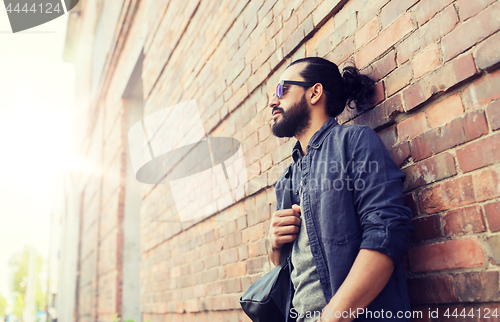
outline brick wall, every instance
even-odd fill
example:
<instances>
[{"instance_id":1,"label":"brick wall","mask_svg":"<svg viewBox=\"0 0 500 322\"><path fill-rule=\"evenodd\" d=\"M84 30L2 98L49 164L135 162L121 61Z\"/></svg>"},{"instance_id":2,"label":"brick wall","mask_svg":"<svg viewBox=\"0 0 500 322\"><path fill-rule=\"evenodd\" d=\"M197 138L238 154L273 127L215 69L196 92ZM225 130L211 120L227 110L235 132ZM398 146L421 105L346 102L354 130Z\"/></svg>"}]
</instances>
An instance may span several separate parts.
<instances>
[{"instance_id":1,"label":"brick wall","mask_svg":"<svg viewBox=\"0 0 500 322\"><path fill-rule=\"evenodd\" d=\"M415 230L406 261L411 299L415 309L424 311L423 321L430 321L426 313L437 308L442 316L446 308L496 308L500 299L498 271L500 260L500 190L498 180L500 153L500 81L499 77L500 3L492 0L367 0L251 0L204 0L128 1L116 7L121 13L96 94L90 92L91 85L77 90L77 95L95 97L80 105L88 117L88 130L81 141L82 152L102 149L102 187L90 184L85 187L85 197L95 196L84 204L83 244L81 257L82 268L95 272L87 277L82 275L79 310L83 321L95 308L100 321L109 321L114 309L118 313L120 232L119 218L123 213L123 160L127 146L123 138L126 130L120 125L126 115L126 106L120 103L120 91L135 62L130 59L132 52L143 46L145 55L142 76L146 115L186 100L196 99L207 135L234 137L242 143L250 187L243 199L207 219L179 223L169 185L144 185L142 193L141 224L142 260L141 267L141 306L145 321L248 321L237 303L242 291L271 268L264 245L270 217L276 206L273 184L291 160L290 155L295 140L276 139L270 132L271 114L266 105L281 73L292 60L307 56L323 56L340 65L349 60L377 81L373 105L361 115L348 109L338 117L340 123L369 125L380 135L395 161L406 172L405 197L413 212ZM91 27L95 22L95 1L81 1L82 13L79 24ZM88 75L88 60L75 60L77 75ZM80 39L93 38L92 29L81 27ZM101 138L93 134L100 128L106 134ZM81 182L89 181L84 174Z\"/></svg>"}]
</instances>

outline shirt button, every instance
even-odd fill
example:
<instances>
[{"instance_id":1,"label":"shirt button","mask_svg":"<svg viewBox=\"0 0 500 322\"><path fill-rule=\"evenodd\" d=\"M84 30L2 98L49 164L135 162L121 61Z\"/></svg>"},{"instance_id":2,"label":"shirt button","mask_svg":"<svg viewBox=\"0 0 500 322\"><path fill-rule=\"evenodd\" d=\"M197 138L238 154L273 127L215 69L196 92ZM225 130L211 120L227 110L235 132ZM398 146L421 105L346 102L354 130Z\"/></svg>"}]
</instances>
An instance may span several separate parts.
<instances>
[{"instance_id":1,"label":"shirt button","mask_svg":"<svg viewBox=\"0 0 500 322\"><path fill-rule=\"evenodd\" d=\"M298 195L299 193L298 189L297 191L296 189L295 194Z\"/></svg>"}]
</instances>

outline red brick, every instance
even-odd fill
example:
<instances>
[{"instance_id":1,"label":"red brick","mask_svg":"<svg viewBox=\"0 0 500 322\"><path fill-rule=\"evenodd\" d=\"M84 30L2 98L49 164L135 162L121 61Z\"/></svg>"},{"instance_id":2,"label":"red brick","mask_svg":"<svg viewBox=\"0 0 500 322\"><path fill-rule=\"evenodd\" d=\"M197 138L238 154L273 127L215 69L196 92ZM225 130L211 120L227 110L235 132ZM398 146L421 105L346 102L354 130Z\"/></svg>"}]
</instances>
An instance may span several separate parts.
<instances>
[{"instance_id":1,"label":"red brick","mask_svg":"<svg viewBox=\"0 0 500 322\"><path fill-rule=\"evenodd\" d=\"M252 32L253 34L254 30L258 33L258 30L256 30L258 22L257 19L257 15L254 15L251 19L251 20L245 23L245 28L238 39L238 43L241 48L243 45L249 37Z\"/></svg>"},{"instance_id":2,"label":"red brick","mask_svg":"<svg viewBox=\"0 0 500 322\"><path fill-rule=\"evenodd\" d=\"M426 117L424 112L417 113L419 114L414 115L407 119L398 123L397 127L398 131L398 137L400 142L406 141L415 137L421 134L426 131L428 127Z\"/></svg>"},{"instance_id":3,"label":"red brick","mask_svg":"<svg viewBox=\"0 0 500 322\"><path fill-rule=\"evenodd\" d=\"M367 111L360 115L355 119L353 121L354 124L366 125L374 129L385 125L394 122L396 116L402 112L403 112L402 108L401 99L400 95L397 95L379 105L372 109Z\"/></svg>"},{"instance_id":4,"label":"red brick","mask_svg":"<svg viewBox=\"0 0 500 322\"><path fill-rule=\"evenodd\" d=\"M454 159L452 155L446 152L436 156L416 163L404 169L403 171L406 175L406 180L405 185L406 189L412 190L417 187L425 185L456 175L456 171Z\"/></svg>"},{"instance_id":5,"label":"red brick","mask_svg":"<svg viewBox=\"0 0 500 322\"><path fill-rule=\"evenodd\" d=\"M249 261L252 261L256 259L250 259L245 262L238 262L229 264L225 266L224 265L225 277L227 278L231 278L245 276L247 273L247 266ZM248 274L252 274L252 273L248 271Z\"/></svg>"},{"instance_id":6,"label":"red brick","mask_svg":"<svg viewBox=\"0 0 500 322\"><path fill-rule=\"evenodd\" d=\"M488 130L485 117L483 111L475 111L467 114L463 117L455 119L444 126L432 129L411 140L411 154L415 162L418 161L438 153L449 149L457 145L470 141L488 133Z\"/></svg>"},{"instance_id":7,"label":"red brick","mask_svg":"<svg viewBox=\"0 0 500 322\"><path fill-rule=\"evenodd\" d=\"M220 260L222 265L238 261L238 252L236 248L234 248L227 251L220 253Z\"/></svg>"},{"instance_id":8,"label":"red brick","mask_svg":"<svg viewBox=\"0 0 500 322\"><path fill-rule=\"evenodd\" d=\"M484 205L484 209L488 223L489 229L491 232L495 232L500 231L500 202L495 202Z\"/></svg>"},{"instance_id":9,"label":"red brick","mask_svg":"<svg viewBox=\"0 0 500 322\"><path fill-rule=\"evenodd\" d=\"M372 106L374 106L382 102L386 98L385 93L385 82L381 81L374 85L374 91L373 95L370 99L370 103L368 103ZM392 111L387 114L385 114L389 116L393 113ZM391 103L392 106L395 103Z\"/></svg>"},{"instance_id":10,"label":"red brick","mask_svg":"<svg viewBox=\"0 0 500 322\"><path fill-rule=\"evenodd\" d=\"M441 225L439 215L431 215L433 216L424 217L412 220L412 223L415 229L411 237L411 242L414 243L432 239L444 237L441 231Z\"/></svg>"},{"instance_id":11,"label":"red brick","mask_svg":"<svg viewBox=\"0 0 500 322\"><path fill-rule=\"evenodd\" d=\"M430 106L426 112L427 116L428 123L431 128L439 127L449 122L458 117L464 112L464 108L462 104L461 97L459 93L453 95L448 97L441 101Z\"/></svg>"},{"instance_id":12,"label":"red brick","mask_svg":"<svg viewBox=\"0 0 500 322\"><path fill-rule=\"evenodd\" d=\"M496 50L496 46L500 41L500 34L498 31L497 33L483 41L477 46L475 55L475 59L476 65L479 69L483 70L487 70L492 69L497 67L500 62L500 51Z\"/></svg>"},{"instance_id":13,"label":"red brick","mask_svg":"<svg viewBox=\"0 0 500 322\"><path fill-rule=\"evenodd\" d=\"M382 29L386 28L396 20L396 18L407 12L409 8L413 6L418 0L401 0L397 1L390 1L387 5L383 7L380 14L380 18Z\"/></svg>"},{"instance_id":14,"label":"red brick","mask_svg":"<svg viewBox=\"0 0 500 322\"><path fill-rule=\"evenodd\" d=\"M443 226L444 232L446 237L449 237L461 235L469 233L476 233L483 232L486 230L482 212L480 206L476 205L468 207L447 211L443 216Z\"/></svg>"},{"instance_id":15,"label":"red brick","mask_svg":"<svg viewBox=\"0 0 500 322\"><path fill-rule=\"evenodd\" d=\"M351 36L353 36L357 28L357 21L356 17L357 17L356 13L354 13L346 20L339 25L336 25L334 30L332 34L331 33L332 46L335 47L339 44L344 40Z\"/></svg>"},{"instance_id":16,"label":"red brick","mask_svg":"<svg viewBox=\"0 0 500 322\"><path fill-rule=\"evenodd\" d=\"M392 158L397 165L400 166L410 157L410 151L409 142L405 142L403 143L398 145L390 149L389 152Z\"/></svg>"},{"instance_id":17,"label":"red brick","mask_svg":"<svg viewBox=\"0 0 500 322\"><path fill-rule=\"evenodd\" d=\"M400 65L405 62L421 49L437 41L442 37L454 29L459 20L455 9L453 5L449 5L446 9L439 13L425 24L418 29L406 39L397 46L397 60Z\"/></svg>"},{"instance_id":18,"label":"red brick","mask_svg":"<svg viewBox=\"0 0 500 322\"><path fill-rule=\"evenodd\" d=\"M499 265L500 263L500 235L496 234L494 235L488 236L484 238L485 245L485 249L489 255L490 259L489 260L491 264L495 265Z\"/></svg>"},{"instance_id":19,"label":"red brick","mask_svg":"<svg viewBox=\"0 0 500 322\"><path fill-rule=\"evenodd\" d=\"M433 70L440 65L440 61L438 45L434 43L420 52L416 55L414 57L412 61L413 77L415 80L421 77L429 72Z\"/></svg>"},{"instance_id":20,"label":"red brick","mask_svg":"<svg viewBox=\"0 0 500 322\"><path fill-rule=\"evenodd\" d=\"M267 252L264 239L261 239L254 242L255 243L248 244L248 252L249 258L252 258L263 255L267 255Z\"/></svg>"},{"instance_id":21,"label":"red brick","mask_svg":"<svg viewBox=\"0 0 500 322\"><path fill-rule=\"evenodd\" d=\"M225 250L235 247L236 247L242 244L241 239L242 241L242 233L239 231L236 232L223 238L223 246Z\"/></svg>"},{"instance_id":22,"label":"red brick","mask_svg":"<svg viewBox=\"0 0 500 322\"><path fill-rule=\"evenodd\" d=\"M362 25L376 14L389 0L372 0L363 4L363 10L358 11L358 21L360 25Z\"/></svg>"},{"instance_id":23,"label":"red brick","mask_svg":"<svg viewBox=\"0 0 500 322\"><path fill-rule=\"evenodd\" d=\"M465 22L449 34L443 38L441 44L442 44L443 56L444 61L447 61L469 48L481 40L490 35L499 29L500 29L500 22L497 18L500 14L500 3L496 3L476 16Z\"/></svg>"},{"instance_id":24,"label":"red brick","mask_svg":"<svg viewBox=\"0 0 500 322\"><path fill-rule=\"evenodd\" d=\"M283 28L280 30L276 36L277 46L281 46L286 39L297 29L298 25L298 21L297 16L293 15L292 15L290 19L288 21L284 22Z\"/></svg>"},{"instance_id":25,"label":"red brick","mask_svg":"<svg viewBox=\"0 0 500 322\"><path fill-rule=\"evenodd\" d=\"M331 37L326 37L326 38L319 42L315 49L318 57L323 57L329 53L330 53L333 47L331 41Z\"/></svg>"},{"instance_id":26,"label":"red brick","mask_svg":"<svg viewBox=\"0 0 500 322\"><path fill-rule=\"evenodd\" d=\"M274 39L271 39L262 49L262 50L255 58L252 62L252 72L255 73L258 68L265 62L267 61L272 54L276 49L276 43Z\"/></svg>"},{"instance_id":27,"label":"red brick","mask_svg":"<svg viewBox=\"0 0 500 322\"><path fill-rule=\"evenodd\" d=\"M202 274L202 282L205 283L211 282L217 280L218 276L218 269L216 268L211 268L213 269L203 271Z\"/></svg>"},{"instance_id":28,"label":"red brick","mask_svg":"<svg viewBox=\"0 0 500 322\"><path fill-rule=\"evenodd\" d=\"M215 254L204 258L203 261L204 265L202 266L206 269L208 269L219 265L220 263L220 259L219 254Z\"/></svg>"},{"instance_id":29,"label":"red brick","mask_svg":"<svg viewBox=\"0 0 500 322\"><path fill-rule=\"evenodd\" d=\"M334 0L332 1L324 1L316 8L312 14L313 21L315 28L320 27L336 12L344 5L344 2L340 0Z\"/></svg>"},{"instance_id":30,"label":"red brick","mask_svg":"<svg viewBox=\"0 0 500 322\"><path fill-rule=\"evenodd\" d=\"M404 195L404 205L410 208L411 211L413 216L417 216L418 214L418 208L416 200L413 193L408 193Z\"/></svg>"},{"instance_id":31,"label":"red brick","mask_svg":"<svg viewBox=\"0 0 500 322\"><path fill-rule=\"evenodd\" d=\"M329 38L334 29L334 26L333 19L330 19L313 35L313 37L306 42L306 53L309 55L319 46L317 45L326 39L330 42Z\"/></svg>"},{"instance_id":32,"label":"red brick","mask_svg":"<svg viewBox=\"0 0 500 322\"><path fill-rule=\"evenodd\" d=\"M403 91L403 95L405 104L405 111L409 111L418 106L422 103L427 99L424 95L422 89L422 88L419 82L413 84L407 88Z\"/></svg>"},{"instance_id":33,"label":"red brick","mask_svg":"<svg viewBox=\"0 0 500 322\"><path fill-rule=\"evenodd\" d=\"M393 50L387 54L380 59L376 61L362 71L362 73L370 76L373 80L378 81L380 80L395 69L396 69L396 62L395 51Z\"/></svg>"},{"instance_id":34,"label":"red brick","mask_svg":"<svg viewBox=\"0 0 500 322\"><path fill-rule=\"evenodd\" d=\"M257 18L257 14L262 5L264 1L260 0L261 1L254 1L253 3L251 0L248 4L244 9L242 13L245 24L247 26L252 24L251 21Z\"/></svg>"},{"instance_id":35,"label":"red brick","mask_svg":"<svg viewBox=\"0 0 500 322\"><path fill-rule=\"evenodd\" d=\"M248 242L249 241L254 241L260 238L264 237L265 233L263 222L256 225L249 227L241 232L242 234L242 239L241 243L243 244Z\"/></svg>"},{"instance_id":36,"label":"red brick","mask_svg":"<svg viewBox=\"0 0 500 322\"><path fill-rule=\"evenodd\" d=\"M228 222L221 228L219 236L222 237L228 236L229 235L237 231L237 225L235 220L233 220Z\"/></svg>"},{"instance_id":37,"label":"red brick","mask_svg":"<svg viewBox=\"0 0 500 322\"><path fill-rule=\"evenodd\" d=\"M273 163L278 163L282 161L291 155L291 151L294 145L294 144L293 140L288 140L286 143L279 146L275 149L272 152Z\"/></svg>"},{"instance_id":38,"label":"red brick","mask_svg":"<svg viewBox=\"0 0 500 322\"><path fill-rule=\"evenodd\" d=\"M283 24L282 15L279 15L275 17L272 24L268 27L266 31L268 40L269 39L272 39L281 29L283 26Z\"/></svg>"},{"instance_id":39,"label":"red brick","mask_svg":"<svg viewBox=\"0 0 500 322\"><path fill-rule=\"evenodd\" d=\"M286 5L283 10L282 12L284 21L286 21L292 17L294 12L302 2L302 0L300 2L298 1L293 2L287 1L285 1Z\"/></svg>"},{"instance_id":40,"label":"red brick","mask_svg":"<svg viewBox=\"0 0 500 322\"><path fill-rule=\"evenodd\" d=\"M272 9L275 4L276 4L277 0L272 0L270 1L264 1L263 5L260 8L257 13L259 24L260 24L264 17L268 15L269 13L272 17Z\"/></svg>"},{"instance_id":41,"label":"red brick","mask_svg":"<svg viewBox=\"0 0 500 322\"><path fill-rule=\"evenodd\" d=\"M478 107L500 98L500 70L499 70L491 74L487 74L474 82L465 89L462 95L465 108L470 109Z\"/></svg>"},{"instance_id":42,"label":"red brick","mask_svg":"<svg viewBox=\"0 0 500 322\"><path fill-rule=\"evenodd\" d=\"M284 56L288 56L314 29L312 21L312 17L309 17L297 28L283 44L283 52Z\"/></svg>"},{"instance_id":43,"label":"red brick","mask_svg":"<svg viewBox=\"0 0 500 322\"><path fill-rule=\"evenodd\" d=\"M255 90L255 89L263 83L271 72L271 66L269 62L265 62L254 74L249 77L247 81L249 94Z\"/></svg>"},{"instance_id":44,"label":"red brick","mask_svg":"<svg viewBox=\"0 0 500 322\"><path fill-rule=\"evenodd\" d=\"M396 130L396 124L385 129L380 131L377 133L383 141L386 148L392 147L397 141Z\"/></svg>"},{"instance_id":45,"label":"red brick","mask_svg":"<svg viewBox=\"0 0 500 322\"><path fill-rule=\"evenodd\" d=\"M497 301L499 294L498 282L499 283L498 271L481 271L479 272L470 272L459 274L452 276L452 281L457 299L460 302L484 302ZM487 322L488 319L482 320Z\"/></svg>"},{"instance_id":46,"label":"red brick","mask_svg":"<svg viewBox=\"0 0 500 322\"><path fill-rule=\"evenodd\" d=\"M496 171L493 169L486 169L479 172L473 173L472 177L474 189L475 198L476 202L484 201L496 198L500 196L500 192L498 188L498 177Z\"/></svg>"},{"instance_id":47,"label":"red brick","mask_svg":"<svg viewBox=\"0 0 500 322\"><path fill-rule=\"evenodd\" d=\"M353 54L355 49L354 42L354 37L349 37L334 48L332 52L325 57L327 59L333 62L339 66L347 60Z\"/></svg>"},{"instance_id":48,"label":"red brick","mask_svg":"<svg viewBox=\"0 0 500 322\"><path fill-rule=\"evenodd\" d=\"M241 280L240 278L233 278L235 279L224 280L223 283L223 287L224 293L235 293L240 292L242 291Z\"/></svg>"},{"instance_id":49,"label":"red brick","mask_svg":"<svg viewBox=\"0 0 500 322\"><path fill-rule=\"evenodd\" d=\"M472 54L467 54L459 57L449 62L437 70L418 81L419 88L413 86L404 91L406 103L406 109L409 110L421 104L434 95L447 91L450 87L454 86L471 77L477 73L473 60ZM414 92L418 94L410 95ZM406 95L409 98L406 100Z\"/></svg>"},{"instance_id":50,"label":"red brick","mask_svg":"<svg viewBox=\"0 0 500 322\"><path fill-rule=\"evenodd\" d=\"M439 271L449 269L468 268L472 267L485 266L484 254L478 239L474 238L462 238L448 241L409 249L408 254L410 265L410 270L416 273L420 272Z\"/></svg>"},{"instance_id":51,"label":"red brick","mask_svg":"<svg viewBox=\"0 0 500 322\"><path fill-rule=\"evenodd\" d=\"M232 83L235 78L244 70L245 66L245 63L242 59L241 61L237 61L227 65L227 66L224 70L224 77L226 77L226 82L228 85Z\"/></svg>"},{"instance_id":52,"label":"red brick","mask_svg":"<svg viewBox=\"0 0 500 322\"><path fill-rule=\"evenodd\" d=\"M421 0L414 8L416 19L420 26L426 23L430 19L438 12L442 10L452 2L452 0Z\"/></svg>"},{"instance_id":53,"label":"red brick","mask_svg":"<svg viewBox=\"0 0 500 322\"><path fill-rule=\"evenodd\" d=\"M226 102L231 98L231 97L233 93L232 91L232 87L230 86L228 86L225 91L224 91L222 96L225 103Z\"/></svg>"},{"instance_id":54,"label":"red brick","mask_svg":"<svg viewBox=\"0 0 500 322\"><path fill-rule=\"evenodd\" d=\"M461 20L464 21L482 11L485 7L494 2L494 0L477 0L473 2L472 2L465 0L458 0L457 2Z\"/></svg>"},{"instance_id":55,"label":"red brick","mask_svg":"<svg viewBox=\"0 0 500 322\"><path fill-rule=\"evenodd\" d=\"M369 63L379 56L407 34L413 30L413 24L410 13L408 12L386 29L383 31L373 40L356 53L356 60L358 68L364 68Z\"/></svg>"},{"instance_id":56,"label":"red brick","mask_svg":"<svg viewBox=\"0 0 500 322\"><path fill-rule=\"evenodd\" d=\"M470 204L475 201L474 189L472 176L459 177L443 183L439 183L428 188L425 188L418 193L420 208L422 212L430 214Z\"/></svg>"},{"instance_id":57,"label":"red brick","mask_svg":"<svg viewBox=\"0 0 500 322\"><path fill-rule=\"evenodd\" d=\"M274 16L277 16L285 9L286 5L284 0L278 0L274 6L272 10Z\"/></svg>"},{"instance_id":58,"label":"red brick","mask_svg":"<svg viewBox=\"0 0 500 322\"><path fill-rule=\"evenodd\" d=\"M244 152L245 152L249 151L259 143L258 137L258 133L257 132L253 132L247 139L246 137L242 143L242 148Z\"/></svg>"},{"instance_id":59,"label":"red brick","mask_svg":"<svg viewBox=\"0 0 500 322\"><path fill-rule=\"evenodd\" d=\"M395 93L409 84L412 78L412 68L411 64L407 63L407 64L400 66L393 72L388 76L386 80L387 88L387 96L391 96Z\"/></svg>"},{"instance_id":60,"label":"red brick","mask_svg":"<svg viewBox=\"0 0 500 322\"><path fill-rule=\"evenodd\" d=\"M361 111L357 109L348 108L344 108L343 112L337 117L337 121L339 124L343 124L347 123L347 121L351 120L361 114L369 111Z\"/></svg>"},{"instance_id":61,"label":"red brick","mask_svg":"<svg viewBox=\"0 0 500 322\"><path fill-rule=\"evenodd\" d=\"M265 141L264 144L265 150L265 154L272 153L279 145L279 140L277 137L273 136L269 136ZM273 158L273 162L276 163L278 163L278 161Z\"/></svg>"},{"instance_id":62,"label":"red brick","mask_svg":"<svg viewBox=\"0 0 500 322\"><path fill-rule=\"evenodd\" d=\"M469 172L500 161L500 133L478 140L456 151L459 164L463 172Z\"/></svg>"},{"instance_id":63,"label":"red brick","mask_svg":"<svg viewBox=\"0 0 500 322\"><path fill-rule=\"evenodd\" d=\"M315 0L305 0L300 6L296 12L297 15L300 23L310 16L312 18L310 15L316 8L318 4L321 1Z\"/></svg>"},{"instance_id":64,"label":"red brick","mask_svg":"<svg viewBox=\"0 0 500 322\"><path fill-rule=\"evenodd\" d=\"M229 112L230 112L234 111L237 107L241 105L241 104L248 95L248 89L247 84L245 84L235 93L234 93L227 103L228 109L229 107ZM243 122L247 120L242 120Z\"/></svg>"},{"instance_id":65,"label":"red brick","mask_svg":"<svg viewBox=\"0 0 500 322\"><path fill-rule=\"evenodd\" d=\"M272 156L271 154L267 154L259 161L261 165L261 171L264 172L268 170L272 167L273 164L272 160Z\"/></svg>"},{"instance_id":66,"label":"red brick","mask_svg":"<svg viewBox=\"0 0 500 322\"><path fill-rule=\"evenodd\" d=\"M246 263L246 270L248 274L253 274L263 272L264 265L268 265L268 257L266 256L262 256L260 257L252 258L247 260ZM242 263L245 264L245 262Z\"/></svg>"},{"instance_id":67,"label":"red brick","mask_svg":"<svg viewBox=\"0 0 500 322\"><path fill-rule=\"evenodd\" d=\"M465 115L463 119L463 126L466 138L465 142L470 141L483 135L488 133L487 128L485 125L485 115L481 112L476 113L472 112Z\"/></svg>"},{"instance_id":68,"label":"red brick","mask_svg":"<svg viewBox=\"0 0 500 322\"><path fill-rule=\"evenodd\" d=\"M356 32L355 37L356 48L360 48L366 43L377 35L380 29L379 24L378 16L375 16L371 19L362 27Z\"/></svg>"},{"instance_id":69,"label":"red brick","mask_svg":"<svg viewBox=\"0 0 500 322\"><path fill-rule=\"evenodd\" d=\"M408 279L408 287L411 304L418 304L451 303L456 302L456 298L451 277L448 275L436 275L432 276L427 276L420 278L412 278Z\"/></svg>"},{"instance_id":70,"label":"red brick","mask_svg":"<svg viewBox=\"0 0 500 322\"><path fill-rule=\"evenodd\" d=\"M269 205L266 192L264 192L257 194L255 197L255 210L261 210L266 209L270 206Z\"/></svg>"}]
</instances>

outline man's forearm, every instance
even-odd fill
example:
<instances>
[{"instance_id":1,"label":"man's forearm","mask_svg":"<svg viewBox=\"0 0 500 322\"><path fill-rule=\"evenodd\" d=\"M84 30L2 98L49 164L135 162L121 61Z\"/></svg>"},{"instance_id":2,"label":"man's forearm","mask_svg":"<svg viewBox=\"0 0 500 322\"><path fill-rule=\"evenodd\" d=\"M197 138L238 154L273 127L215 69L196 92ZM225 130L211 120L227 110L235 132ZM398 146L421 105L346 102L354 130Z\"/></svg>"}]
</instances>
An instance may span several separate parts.
<instances>
[{"instance_id":1,"label":"man's forearm","mask_svg":"<svg viewBox=\"0 0 500 322\"><path fill-rule=\"evenodd\" d=\"M281 249L276 249L271 246L269 246L269 258L274 265L277 266L280 264Z\"/></svg>"},{"instance_id":2,"label":"man's forearm","mask_svg":"<svg viewBox=\"0 0 500 322\"><path fill-rule=\"evenodd\" d=\"M385 254L377 251L365 249L361 249L346 279L336 293L325 307L324 314L321 321L324 322L351 321L355 318L349 317L342 317L342 312L351 310L355 311L359 308L365 308L371 303L387 284L394 269L394 264L391 258ZM336 316L335 312L340 312ZM340 319L335 317L340 315Z\"/></svg>"}]
</instances>

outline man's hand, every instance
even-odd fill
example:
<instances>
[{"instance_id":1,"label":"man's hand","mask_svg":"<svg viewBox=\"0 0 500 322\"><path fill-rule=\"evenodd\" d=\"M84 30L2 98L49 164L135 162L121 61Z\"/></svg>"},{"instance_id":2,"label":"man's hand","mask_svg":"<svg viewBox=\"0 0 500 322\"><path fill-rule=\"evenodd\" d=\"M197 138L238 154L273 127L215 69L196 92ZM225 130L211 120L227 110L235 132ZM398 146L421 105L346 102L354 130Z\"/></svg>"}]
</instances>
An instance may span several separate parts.
<instances>
[{"instance_id":1,"label":"man's hand","mask_svg":"<svg viewBox=\"0 0 500 322\"><path fill-rule=\"evenodd\" d=\"M272 215L271 220L268 239L271 247L269 256L271 260L276 266L280 264L280 259L281 249L284 244L292 242L297 238L301 226L300 211L300 205L293 204L291 209L284 209L277 211Z\"/></svg>"}]
</instances>

